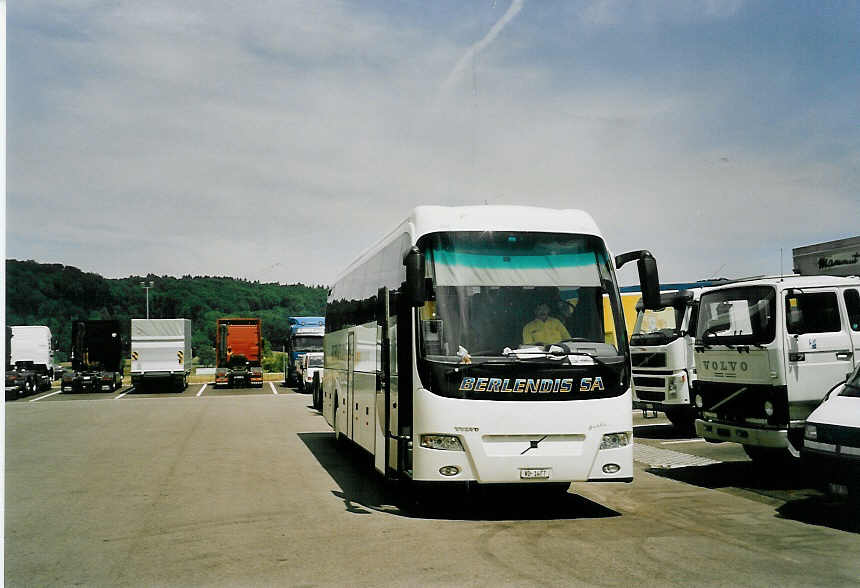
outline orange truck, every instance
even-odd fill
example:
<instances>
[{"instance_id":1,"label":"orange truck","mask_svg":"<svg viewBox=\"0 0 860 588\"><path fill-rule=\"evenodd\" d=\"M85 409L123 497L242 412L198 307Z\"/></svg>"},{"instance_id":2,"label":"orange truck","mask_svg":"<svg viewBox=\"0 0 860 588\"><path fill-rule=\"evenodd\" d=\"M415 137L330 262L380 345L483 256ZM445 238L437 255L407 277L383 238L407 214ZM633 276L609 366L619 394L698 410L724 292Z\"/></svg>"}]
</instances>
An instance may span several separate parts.
<instances>
[{"instance_id":1,"label":"orange truck","mask_svg":"<svg viewBox=\"0 0 860 588\"><path fill-rule=\"evenodd\" d=\"M263 387L263 373L261 365L262 351L261 322L259 318L222 318L217 320L216 329L216 359L215 382L216 387L241 387L249 386Z\"/></svg>"}]
</instances>

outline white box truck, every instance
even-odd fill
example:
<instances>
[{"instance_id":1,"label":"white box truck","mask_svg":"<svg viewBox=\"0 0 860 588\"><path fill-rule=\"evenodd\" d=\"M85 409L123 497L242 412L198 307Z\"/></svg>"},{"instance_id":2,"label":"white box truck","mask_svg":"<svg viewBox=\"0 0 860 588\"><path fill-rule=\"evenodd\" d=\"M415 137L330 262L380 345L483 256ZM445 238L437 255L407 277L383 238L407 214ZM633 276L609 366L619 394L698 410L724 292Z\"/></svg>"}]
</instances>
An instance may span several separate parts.
<instances>
[{"instance_id":1,"label":"white box truck","mask_svg":"<svg viewBox=\"0 0 860 588\"><path fill-rule=\"evenodd\" d=\"M131 373L132 385L139 391L153 387L168 388L173 391L180 392L186 388L192 359L191 336L191 321L187 319L131 319Z\"/></svg>"},{"instance_id":2,"label":"white box truck","mask_svg":"<svg viewBox=\"0 0 860 588\"><path fill-rule=\"evenodd\" d=\"M54 365L53 354L54 350L51 332L47 326L12 326L7 329L7 347L8 353L6 371L6 398L31 394L38 391L50 389L54 374L54 370L59 368Z\"/></svg>"}]
</instances>

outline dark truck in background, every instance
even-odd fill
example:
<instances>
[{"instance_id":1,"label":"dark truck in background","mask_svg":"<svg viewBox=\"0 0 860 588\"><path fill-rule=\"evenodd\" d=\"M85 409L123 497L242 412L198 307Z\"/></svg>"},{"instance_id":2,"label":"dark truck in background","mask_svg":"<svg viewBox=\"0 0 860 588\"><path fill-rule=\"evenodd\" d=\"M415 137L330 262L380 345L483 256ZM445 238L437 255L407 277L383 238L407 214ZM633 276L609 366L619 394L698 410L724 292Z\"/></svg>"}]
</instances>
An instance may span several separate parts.
<instances>
[{"instance_id":1,"label":"dark truck in background","mask_svg":"<svg viewBox=\"0 0 860 588\"><path fill-rule=\"evenodd\" d=\"M121 388L123 375L122 360L123 344L118 320L88 320L86 321L74 321L72 325L72 334L71 357L72 369L64 371L62 378L62 392L84 392L113 391Z\"/></svg>"},{"instance_id":2,"label":"dark truck in background","mask_svg":"<svg viewBox=\"0 0 860 588\"><path fill-rule=\"evenodd\" d=\"M262 350L261 321L257 318L222 318L217 320L216 327L216 359L215 386L242 387L249 385L263 388L263 372L261 364Z\"/></svg>"}]
</instances>

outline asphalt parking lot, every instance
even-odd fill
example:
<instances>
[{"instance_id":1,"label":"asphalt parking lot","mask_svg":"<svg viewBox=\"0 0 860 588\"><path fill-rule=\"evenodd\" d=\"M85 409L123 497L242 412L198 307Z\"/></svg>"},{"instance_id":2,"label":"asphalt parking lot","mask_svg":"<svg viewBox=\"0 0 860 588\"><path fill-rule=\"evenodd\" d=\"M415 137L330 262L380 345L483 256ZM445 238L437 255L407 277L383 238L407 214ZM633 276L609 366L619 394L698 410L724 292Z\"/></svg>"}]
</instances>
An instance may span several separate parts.
<instances>
[{"instance_id":1,"label":"asphalt parking lot","mask_svg":"<svg viewBox=\"0 0 860 588\"><path fill-rule=\"evenodd\" d=\"M677 436L664 419L635 415L635 481L631 484L574 484L566 495L546 496L533 493L441 493L435 501L381 481L360 452L339 448L321 415L310 407L310 397L268 381L262 389L216 390L210 385L194 384L182 393L139 393L127 388L110 394L42 394L6 403L6 476L5 581L7 585L442 585L711 585L855 585L860 575L860 528L854 508L828 500L803 474L757 472L739 447Z\"/></svg>"}]
</instances>

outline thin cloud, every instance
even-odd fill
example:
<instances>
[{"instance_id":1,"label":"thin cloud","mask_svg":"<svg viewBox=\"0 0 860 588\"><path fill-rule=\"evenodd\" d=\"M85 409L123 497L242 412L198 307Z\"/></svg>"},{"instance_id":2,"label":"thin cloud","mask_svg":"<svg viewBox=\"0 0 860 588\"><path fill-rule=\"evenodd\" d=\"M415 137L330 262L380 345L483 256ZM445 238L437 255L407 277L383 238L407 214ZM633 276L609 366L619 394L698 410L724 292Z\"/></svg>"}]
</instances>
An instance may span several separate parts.
<instances>
[{"instance_id":1,"label":"thin cloud","mask_svg":"<svg viewBox=\"0 0 860 588\"><path fill-rule=\"evenodd\" d=\"M462 77L463 73L476 56L487 48L498 36L501 32L520 12L524 6L525 0L513 0L510 6L501 18L496 22L482 39L470 46L458 61L443 83L441 89L443 95L448 93L453 86L457 84Z\"/></svg>"}]
</instances>

